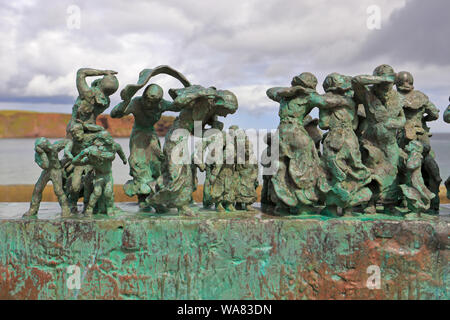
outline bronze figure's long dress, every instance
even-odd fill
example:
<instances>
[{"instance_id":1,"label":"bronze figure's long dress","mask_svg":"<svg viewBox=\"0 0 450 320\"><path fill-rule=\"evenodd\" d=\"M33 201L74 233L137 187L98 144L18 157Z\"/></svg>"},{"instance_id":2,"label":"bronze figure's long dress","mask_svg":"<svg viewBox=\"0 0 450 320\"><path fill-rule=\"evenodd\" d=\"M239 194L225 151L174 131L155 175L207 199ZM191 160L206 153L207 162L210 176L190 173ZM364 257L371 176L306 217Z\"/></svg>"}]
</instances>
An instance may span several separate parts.
<instances>
[{"instance_id":1,"label":"bronze figure's long dress","mask_svg":"<svg viewBox=\"0 0 450 320\"><path fill-rule=\"evenodd\" d=\"M280 123L278 127L280 144L279 155L279 166L278 171L272 178L272 184L276 197L289 207L312 205L319 200L316 188L318 177L318 173L321 172L320 161L315 144L304 127L303 124L304 117L311 111L312 107L308 103L307 97L300 96L289 100L281 99L279 115L280 117ZM272 199L273 202L277 203L276 199Z\"/></svg>"}]
</instances>

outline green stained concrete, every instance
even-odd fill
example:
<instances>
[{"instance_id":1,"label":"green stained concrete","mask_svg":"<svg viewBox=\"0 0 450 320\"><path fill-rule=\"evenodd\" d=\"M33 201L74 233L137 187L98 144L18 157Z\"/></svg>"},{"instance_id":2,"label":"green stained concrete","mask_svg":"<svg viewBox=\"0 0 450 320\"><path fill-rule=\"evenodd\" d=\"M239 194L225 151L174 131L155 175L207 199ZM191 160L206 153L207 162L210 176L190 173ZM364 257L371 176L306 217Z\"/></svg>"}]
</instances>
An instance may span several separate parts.
<instances>
[{"instance_id":1,"label":"green stained concrete","mask_svg":"<svg viewBox=\"0 0 450 320\"><path fill-rule=\"evenodd\" d=\"M10 207L10 215L5 213L5 207L0 207L0 275L0 298L27 299L357 299L448 299L448 242L449 216L406 220L379 215L334 219L316 216L304 217L273 217L258 213L221 213L199 210L196 217L182 217L172 213L163 216L137 212L137 206L123 205L124 210L113 219L102 215L89 219L78 218L60 219L54 215L57 204L44 205L38 217L26 220L16 219L21 205ZM371 290L365 285L369 275L366 268L375 264L381 268L381 290ZM72 265L79 265L81 273L81 290L69 290L66 284L69 275L66 268Z\"/></svg>"}]
</instances>

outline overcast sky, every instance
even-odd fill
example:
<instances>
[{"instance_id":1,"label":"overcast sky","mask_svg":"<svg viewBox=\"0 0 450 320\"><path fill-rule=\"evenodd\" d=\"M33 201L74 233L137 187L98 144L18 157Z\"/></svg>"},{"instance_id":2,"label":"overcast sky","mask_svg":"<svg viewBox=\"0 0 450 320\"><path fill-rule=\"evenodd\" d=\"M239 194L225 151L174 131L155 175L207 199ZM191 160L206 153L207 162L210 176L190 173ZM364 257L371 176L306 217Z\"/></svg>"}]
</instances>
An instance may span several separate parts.
<instances>
[{"instance_id":1,"label":"overcast sky","mask_svg":"<svg viewBox=\"0 0 450 320\"><path fill-rule=\"evenodd\" d=\"M276 128L278 121L278 105L265 96L266 89L273 86L288 86L293 76L305 71L313 72L318 78L320 92L324 77L332 71L350 75L370 74L377 65L384 63L392 65L396 71L408 70L415 76L415 88L422 91L441 109L441 116L448 104L450 76L450 47L448 43L450 0L356 0L336 1L314 0L264 0L258 1L239 0L217 1L206 0L122 1L66 1L0 0L0 108L60 112L69 112L76 97L75 76L77 68L86 67L117 70L121 89L128 83L135 83L141 70L163 64L168 64L185 74L192 83L232 90L238 96L239 106L238 112L226 119L226 125L237 124L245 128ZM369 30L366 21L372 17L366 12L370 5L377 5L381 11L381 28ZM168 100L167 89L181 85L167 76L161 75L153 79L163 86ZM440 120L432 124L433 131L450 131L450 126ZM72 28L74 16L73 5L80 9L80 28ZM112 106L119 101L119 91L112 97Z\"/></svg>"}]
</instances>

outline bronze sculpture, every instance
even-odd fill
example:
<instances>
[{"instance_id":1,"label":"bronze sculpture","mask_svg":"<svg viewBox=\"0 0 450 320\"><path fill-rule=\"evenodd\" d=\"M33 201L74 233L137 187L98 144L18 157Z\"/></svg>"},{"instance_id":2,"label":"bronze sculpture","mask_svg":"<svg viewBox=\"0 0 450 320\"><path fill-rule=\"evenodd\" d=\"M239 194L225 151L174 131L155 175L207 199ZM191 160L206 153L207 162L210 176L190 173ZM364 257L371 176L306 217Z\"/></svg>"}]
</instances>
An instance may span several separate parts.
<instances>
[{"instance_id":1,"label":"bronze sculpture","mask_svg":"<svg viewBox=\"0 0 450 320\"><path fill-rule=\"evenodd\" d=\"M103 198L106 211L106 214L110 216L114 215L114 199L112 170L112 162L115 158L115 152L119 155L125 165L127 163L127 159L120 145L114 141L109 133L105 129L96 135L92 145L82 150L72 161L73 164L82 166L88 164L92 166L94 175L92 181L93 185L93 189L91 194L84 214L89 217L94 213L94 209L101 197Z\"/></svg>"},{"instance_id":2,"label":"bronze sculpture","mask_svg":"<svg viewBox=\"0 0 450 320\"><path fill-rule=\"evenodd\" d=\"M406 151L406 146L412 141L419 141L423 146L423 154L422 169L426 186L436 195L432 201L431 208L435 213L439 213L439 188L442 180L439 172L439 168L435 160L434 152L431 148L430 139L431 135L430 130L426 123L432 121L439 119L439 109L430 101L426 95L419 91L414 89L414 79L411 73L403 71L398 73L396 80L397 91L403 96L403 108L406 119L405 127L399 130L398 140L399 146Z\"/></svg>"},{"instance_id":3,"label":"bronze sculpture","mask_svg":"<svg viewBox=\"0 0 450 320\"><path fill-rule=\"evenodd\" d=\"M444 120L446 123L450 123L450 105L449 105L444 113ZM449 198L450 200L450 177L446 180L445 184L447 191L447 198ZM449 99L450 101L450 96Z\"/></svg>"},{"instance_id":4,"label":"bronze sculpture","mask_svg":"<svg viewBox=\"0 0 450 320\"><path fill-rule=\"evenodd\" d=\"M351 78L333 72L325 78L323 85L326 94L322 96L313 95L312 99L321 111L321 129L329 130L323 142L323 153L322 158L324 166L327 170L330 187L325 197L326 209L330 211L335 215L338 208L342 208L344 214L351 214L354 207L368 203L372 196L372 192L367 186L371 181L371 174L369 170L362 162L358 138L355 133L358 123L356 104L353 99L354 93L352 89Z\"/></svg>"},{"instance_id":5,"label":"bronze sculpture","mask_svg":"<svg viewBox=\"0 0 450 320\"><path fill-rule=\"evenodd\" d=\"M134 94L148 82L151 77L160 74L168 74L178 79L187 86L190 85L183 75L168 66L159 66L153 69L145 69L140 73L138 84L126 86L121 93L123 101L113 108L111 112L111 117L115 118L119 118L129 114L133 115L135 120L129 142L130 150L129 162L130 170L130 175L134 178L124 185L125 192L129 197L137 195L140 206L145 208L146 204L145 199L152 191L151 186L158 178L161 174L161 169L164 158L159 139L154 128L155 123L160 119L163 112L168 111L181 111L180 106L163 99L163 90L158 84L151 84L147 86L140 97L132 98Z\"/></svg>"},{"instance_id":6,"label":"bronze sculpture","mask_svg":"<svg viewBox=\"0 0 450 320\"><path fill-rule=\"evenodd\" d=\"M361 121L359 131L361 135L360 140L363 163L372 171L372 191L374 195L366 209L366 213L376 213L376 204L382 204L387 212L391 211L399 202L401 197L398 181L398 169L401 151L397 142L397 132L405 125L406 121L402 105L402 98L393 88L396 74L391 66L381 65L374 70L373 75L365 75L357 76L352 79L352 84L357 102L364 105L366 117Z\"/></svg>"},{"instance_id":7,"label":"bronze sculpture","mask_svg":"<svg viewBox=\"0 0 450 320\"><path fill-rule=\"evenodd\" d=\"M222 123L217 120L217 116L226 116L235 112L238 106L237 100L235 96L232 92L225 90L218 90L212 87L206 88L198 85L194 85L181 89L170 89L169 93L174 100L174 105L179 107L181 111L178 117L176 118L172 127L166 135L163 151L165 159L163 166L163 174L155 188L156 192L150 195L147 199L148 204L152 206L159 205L163 205L177 208L179 212L188 215L193 215L194 213L189 207L192 197L192 193L196 187L195 184L195 177L192 172L193 166L191 162L191 156L187 155L182 151L183 155L180 159L178 154L183 145L187 143L190 135L195 134L195 124L199 125L199 129L201 136L206 125L210 125L213 128L223 128Z\"/></svg>"},{"instance_id":8,"label":"bronze sculpture","mask_svg":"<svg viewBox=\"0 0 450 320\"><path fill-rule=\"evenodd\" d=\"M271 99L280 103L279 115L280 121L278 128L280 144L280 150L277 173L272 176L271 180L274 194L269 195L273 199L277 199L276 203L275 212L280 213L306 213L314 211L314 206L319 200L318 187L318 181L321 176L320 160L315 144L304 127L303 120L310 112L314 106L308 99L308 94L315 91L317 80L315 76L307 71L291 79L291 87L285 88L276 87L267 90L267 96Z\"/></svg>"},{"instance_id":9,"label":"bronze sculpture","mask_svg":"<svg viewBox=\"0 0 450 320\"><path fill-rule=\"evenodd\" d=\"M426 123L438 119L439 111L422 92L413 89L413 76L408 72L395 73L392 67L382 64L370 75L351 77L336 73L328 74L323 83L325 94L316 92L317 78L309 72L304 72L292 79L290 87L276 87L268 89L266 93L271 100L278 102L280 122L275 135L267 134L264 138L268 148L262 153L263 180L261 204L263 212L281 214L322 214L334 217L364 213L374 215L381 204L385 213L399 215L407 211L419 214L439 212L439 171L430 143L430 130ZM203 194L203 207L208 208L214 204L217 211L222 212L239 210L254 211L252 204L257 200L258 166L250 139L243 130L233 125L225 132L219 118L235 113L238 107L237 97L231 91L193 85L179 72L167 65L142 70L137 83L127 85L121 92L122 101L111 110L111 117L122 117L131 113L135 120L130 139L130 174L133 178L123 187L128 196L137 195L140 209L153 208L160 214L171 208L176 208L180 214L191 216L196 214L192 208L193 194L197 187L197 168L206 172ZM128 161L123 151L106 130L95 123L97 116L110 105L109 96L118 89L118 81L114 71L83 68L77 72L77 86L79 93L67 130L66 139L52 143L46 138L36 139L36 162L43 170L34 190L29 211L24 216L36 215L45 185L51 179L64 217L77 212L77 200L83 196L85 217L100 212L113 216L115 211L112 172L112 163L117 153L125 165ZM180 113L167 134L162 148L153 126L166 110ZM163 100L163 89L155 83L146 85L152 77L159 74L170 75L181 82L185 88L168 90L173 101ZM196 143L198 154L189 150L190 138L201 139ZM104 76L88 85L85 78L89 76ZM320 119L313 119L309 114L317 106ZM444 114L444 121L450 122L450 105ZM134 97L137 91L145 87L142 96ZM64 158L60 160L57 153L64 149ZM446 182L449 197L450 177Z\"/></svg>"},{"instance_id":10,"label":"bronze sculpture","mask_svg":"<svg viewBox=\"0 0 450 320\"><path fill-rule=\"evenodd\" d=\"M30 205L30 209L23 215L25 217L37 215L42 197L42 192L49 181L52 181L55 194L56 194L60 205L62 209L62 217L66 217L70 216L70 209L68 203L67 197L63 189L63 171L61 162L58 157L58 152L64 149L68 141L66 140L61 140L52 144L47 138L38 138L35 142L35 161L43 170L34 188Z\"/></svg>"}]
</instances>

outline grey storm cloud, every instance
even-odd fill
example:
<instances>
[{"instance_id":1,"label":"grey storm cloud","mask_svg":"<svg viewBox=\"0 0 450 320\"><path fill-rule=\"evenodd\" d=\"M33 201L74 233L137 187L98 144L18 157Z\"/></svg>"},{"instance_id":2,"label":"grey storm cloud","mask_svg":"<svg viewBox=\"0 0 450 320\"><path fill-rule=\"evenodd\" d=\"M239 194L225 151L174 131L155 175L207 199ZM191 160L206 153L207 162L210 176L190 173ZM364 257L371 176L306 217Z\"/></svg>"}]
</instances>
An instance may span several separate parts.
<instances>
[{"instance_id":1,"label":"grey storm cloud","mask_svg":"<svg viewBox=\"0 0 450 320\"><path fill-rule=\"evenodd\" d=\"M443 65L450 65L450 47L448 41L448 34L450 30L450 21L449 17L450 7L450 1L446 0L433 0L429 1L417 0L411 0L404 8L394 11L388 21L382 25L382 29L372 34L363 45L357 56L361 59L366 59L378 56L388 56L392 62L412 62L424 65L428 64Z\"/></svg>"},{"instance_id":2,"label":"grey storm cloud","mask_svg":"<svg viewBox=\"0 0 450 320\"><path fill-rule=\"evenodd\" d=\"M75 78L76 70L81 67L117 70L121 87L136 81L140 70L167 63L180 70L194 83L233 90L238 96L240 107L250 112L274 111L277 106L264 95L268 86L288 85L293 76L304 71L314 72L321 82L327 73L336 72L351 74L371 73L375 66L382 63L391 63L395 67L412 71L421 87L440 105L446 103L448 76L450 69L445 31L449 30L449 20L444 18L450 6L446 0L348 0L344 2L321 0L263 0L233 0L225 1L177 0L153 1L136 0L124 1L112 0L106 1L68 0L53 1L19 0L5 3L0 7L0 70L0 101L32 102L62 104L76 97ZM374 4L382 10L382 29L374 31L366 29L367 7ZM68 8L72 5L79 6L81 22L80 29L67 28ZM180 85L165 77L157 78L165 89ZM113 96L113 103L117 102L119 94Z\"/></svg>"}]
</instances>

